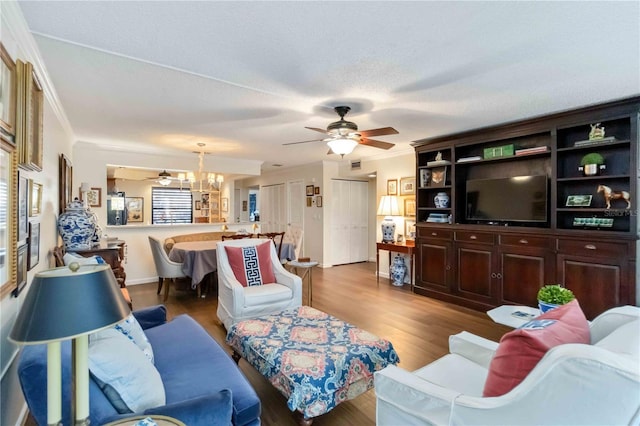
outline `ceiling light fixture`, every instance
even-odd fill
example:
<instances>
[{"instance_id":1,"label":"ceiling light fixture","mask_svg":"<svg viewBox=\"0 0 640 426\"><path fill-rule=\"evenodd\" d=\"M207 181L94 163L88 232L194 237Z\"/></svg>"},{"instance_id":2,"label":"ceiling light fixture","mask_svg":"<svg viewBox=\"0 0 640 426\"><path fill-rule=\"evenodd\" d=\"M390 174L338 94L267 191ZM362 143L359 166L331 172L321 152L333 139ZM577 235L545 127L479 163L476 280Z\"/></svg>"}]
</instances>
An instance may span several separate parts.
<instances>
[{"instance_id":1,"label":"ceiling light fixture","mask_svg":"<svg viewBox=\"0 0 640 426\"><path fill-rule=\"evenodd\" d=\"M344 137L340 137L335 139L331 139L327 141L327 144L334 153L342 156L343 158L345 154L350 154L359 143L355 140L350 138Z\"/></svg>"},{"instance_id":2,"label":"ceiling light fixture","mask_svg":"<svg viewBox=\"0 0 640 426\"><path fill-rule=\"evenodd\" d=\"M178 179L180 180L181 190L183 181L188 181L192 192L197 183L199 192L203 192L203 181L204 183L204 190L212 190L210 189L220 190L221 186L224 181L224 176L221 174L212 173L203 171L204 167L204 154L205 156L204 148L205 144L203 143L196 144L200 147L199 158L198 172L178 173ZM207 183L210 187L206 187Z\"/></svg>"},{"instance_id":3,"label":"ceiling light fixture","mask_svg":"<svg viewBox=\"0 0 640 426\"><path fill-rule=\"evenodd\" d=\"M159 179L156 181L163 186L167 186L171 184L171 174L164 170L163 172L159 173Z\"/></svg>"}]
</instances>

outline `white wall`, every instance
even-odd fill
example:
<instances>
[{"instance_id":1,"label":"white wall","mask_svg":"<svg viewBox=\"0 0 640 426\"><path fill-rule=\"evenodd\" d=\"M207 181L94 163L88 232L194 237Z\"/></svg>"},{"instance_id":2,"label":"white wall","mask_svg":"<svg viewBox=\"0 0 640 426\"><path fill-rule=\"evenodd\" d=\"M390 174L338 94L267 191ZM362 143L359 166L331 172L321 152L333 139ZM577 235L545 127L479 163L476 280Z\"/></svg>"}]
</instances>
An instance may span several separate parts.
<instances>
[{"instance_id":1,"label":"white wall","mask_svg":"<svg viewBox=\"0 0 640 426\"><path fill-rule=\"evenodd\" d=\"M39 221L41 225L40 254L39 263L27 275L27 286L16 299L9 295L0 300L0 365L1 369L0 396L0 425L18 425L26 413L26 407L18 381L16 372L17 364L15 356L18 350L7 338L35 273L53 267L50 251L58 242L57 228L56 224L58 211L58 157L62 152L71 159L72 145L74 138L64 114L58 107L56 95L44 70L33 39L27 28L18 5L12 1L3 1L0 5L0 39L13 60L19 59L33 63L37 74L43 86L45 96L43 134L43 168L42 172L20 171L25 176L43 185L42 214L29 220Z\"/></svg>"}]
</instances>

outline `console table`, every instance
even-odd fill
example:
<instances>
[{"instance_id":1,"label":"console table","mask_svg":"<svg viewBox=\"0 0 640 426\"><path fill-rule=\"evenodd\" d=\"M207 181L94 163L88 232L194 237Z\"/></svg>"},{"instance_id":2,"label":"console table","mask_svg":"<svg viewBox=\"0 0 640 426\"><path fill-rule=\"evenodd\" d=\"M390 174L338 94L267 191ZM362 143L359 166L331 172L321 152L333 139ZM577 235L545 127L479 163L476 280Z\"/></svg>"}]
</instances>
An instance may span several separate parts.
<instances>
[{"instance_id":1,"label":"console table","mask_svg":"<svg viewBox=\"0 0 640 426\"><path fill-rule=\"evenodd\" d=\"M376 274L378 284L379 282L379 251L384 250L388 251L389 265L391 265L391 252L401 253L404 254L408 254L410 258L410 284L412 289L414 285L413 276L414 264L415 242L411 240L407 240L403 243L388 243L378 242L376 248Z\"/></svg>"}]
</instances>

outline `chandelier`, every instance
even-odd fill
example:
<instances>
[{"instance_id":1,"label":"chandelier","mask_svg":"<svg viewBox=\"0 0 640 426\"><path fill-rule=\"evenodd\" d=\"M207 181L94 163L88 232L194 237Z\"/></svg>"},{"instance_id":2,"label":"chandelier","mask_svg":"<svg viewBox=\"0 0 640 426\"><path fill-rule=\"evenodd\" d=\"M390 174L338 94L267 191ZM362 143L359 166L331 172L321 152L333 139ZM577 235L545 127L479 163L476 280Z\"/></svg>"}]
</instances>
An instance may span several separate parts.
<instances>
[{"instance_id":1,"label":"chandelier","mask_svg":"<svg viewBox=\"0 0 640 426\"><path fill-rule=\"evenodd\" d=\"M181 190L182 188L183 182L188 182L192 191L197 190L193 188L199 188L198 191L201 192L204 190L220 190L221 186L224 181L223 175L204 171L204 158L205 154L204 149L205 144L203 143L196 144L200 147L198 171L196 172L178 173L178 178L180 182Z\"/></svg>"}]
</instances>

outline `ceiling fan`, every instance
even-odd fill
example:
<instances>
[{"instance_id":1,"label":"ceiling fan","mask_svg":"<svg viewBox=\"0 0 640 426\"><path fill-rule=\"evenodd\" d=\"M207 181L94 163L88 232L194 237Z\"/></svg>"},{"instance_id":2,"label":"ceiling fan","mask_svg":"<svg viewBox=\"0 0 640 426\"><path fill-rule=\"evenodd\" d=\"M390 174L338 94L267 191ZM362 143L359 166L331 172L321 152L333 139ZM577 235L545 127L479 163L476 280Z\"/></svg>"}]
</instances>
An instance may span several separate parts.
<instances>
[{"instance_id":1,"label":"ceiling fan","mask_svg":"<svg viewBox=\"0 0 640 426\"><path fill-rule=\"evenodd\" d=\"M337 106L333 108L340 117L340 120L329 124L325 130L313 127L304 127L311 130L326 134L327 138L287 143L282 145L290 145L321 141L327 142L330 148L328 154L334 153L343 156L352 152L355 147L359 144L375 147L375 148L388 149L392 148L396 144L371 139L368 137L387 135L398 134L397 130L391 127L387 127L375 129L358 131L358 127L355 123L345 120L344 116L352 109L348 106Z\"/></svg>"},{"instance_id":2,"label":"ceiling fan","mask_svg":"<svg viewBox=\"0 0 640 426\"><path fill-rule=\"evenodd\" d=\"M172 181L176 181L180 180L176 177L174 177L169 173L165 170L164 170L157 175L159 176L153 177L148 177L147 180L150 180L155 181L159 183L164 186L166 186L170 185Z\"/></svg>"}]
</instances>

